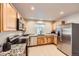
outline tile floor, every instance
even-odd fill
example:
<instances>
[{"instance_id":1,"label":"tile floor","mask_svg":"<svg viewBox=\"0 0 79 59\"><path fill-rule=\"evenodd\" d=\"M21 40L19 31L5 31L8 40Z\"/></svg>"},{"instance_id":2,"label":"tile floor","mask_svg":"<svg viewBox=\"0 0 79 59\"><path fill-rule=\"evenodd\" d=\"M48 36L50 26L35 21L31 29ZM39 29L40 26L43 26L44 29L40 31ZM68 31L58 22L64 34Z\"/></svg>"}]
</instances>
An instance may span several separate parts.
<instances>
[{"instance_id":1,"label":"tile floor","mask_svg":"<svg viewBox=\"0 0 79 59\"><path fill-rule=\"evenodd\" d=\"M46 45L34 47L30 47L28 50L28 52L29 54L27 55L32 56L66 56L66 55L59 51L55 45L51 44L52 45Z\"/></svg>"}]
</instances>

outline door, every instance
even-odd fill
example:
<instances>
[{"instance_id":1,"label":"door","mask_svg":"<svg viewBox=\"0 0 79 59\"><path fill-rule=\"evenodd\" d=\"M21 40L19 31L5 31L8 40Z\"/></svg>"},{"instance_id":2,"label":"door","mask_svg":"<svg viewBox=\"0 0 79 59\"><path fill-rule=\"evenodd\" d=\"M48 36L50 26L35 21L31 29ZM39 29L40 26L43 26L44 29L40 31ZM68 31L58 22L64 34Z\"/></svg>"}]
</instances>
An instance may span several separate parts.
<instances>
[{"instance_id":1,"label":"door","mask_svg":"<svg viewBox=\"0 0 79 59\"><path fill-rule=\"evenodd\" d=\"M59 49L64 53L68 55L71 55L71 49L72 45L71 47L71 41L72 29L71 30L72 26L69 24L65 24L67 25L63 25L62 28L62 32L60 38L58 40L58 44L57 45L58 49Z\"/></svg>"},{"instance_id":2,"label":"door","mask_svg":"<svg viewBox=\"0 0 79 59\"><path fill-rule=\"evenodd\" d=\"M72 53L71 49L72 45L71 47L71 41L72 29L71 30L72 26L68 24L68 25L63 26L63 30L62 35L63 33L62 40L62 44L63 42L62 46L62 50L65 54L70 55L71 55L71 51Z\"/></svg>"},{"instance_id":3,"label":"door","mask_svg":"<svg viewBox=\"0 0 79 59\"><path fill-rule=\"evenodd\" d=\"M57 39L57 48L62 51L62 46L63 44L62 39L63 38L59 37Z\"/></svg>"}]
</instances>

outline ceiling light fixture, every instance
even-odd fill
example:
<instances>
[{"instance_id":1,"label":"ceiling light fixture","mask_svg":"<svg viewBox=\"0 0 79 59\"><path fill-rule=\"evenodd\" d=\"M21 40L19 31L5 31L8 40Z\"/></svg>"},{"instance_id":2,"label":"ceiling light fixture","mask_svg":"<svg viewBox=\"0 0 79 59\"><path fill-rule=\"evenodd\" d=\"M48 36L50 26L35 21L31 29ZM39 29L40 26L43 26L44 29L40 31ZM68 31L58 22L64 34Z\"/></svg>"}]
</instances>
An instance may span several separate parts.
<instances>
[{"instance_id":1,"label":"ceiling light fixture","mask_svg":"<svg viewBox=\"0 0 79 59\"><path fill-rule=\"evenodd\" d=\"M35 10L35 9L32 5L31 10Z\"/></svg>"},{"instance_id":2,"label":"ceiling light fixture","mask_svg":"<svg viewBox=\"0 0 79 59\"><path fill-rule=\"evenodd\" d=\"M36 23L43 23L43 21L39 21Z\"/></svg>"},{"instance_id":3,"label":"ceiling light fixture","mask_svg":"<svg viewBox=\"0 0 79 59\"><path fill-rule=\"evenodd\" d=\"M62 15L65 13L62 11L59 13Z\"/></svg>"}]
</instances>

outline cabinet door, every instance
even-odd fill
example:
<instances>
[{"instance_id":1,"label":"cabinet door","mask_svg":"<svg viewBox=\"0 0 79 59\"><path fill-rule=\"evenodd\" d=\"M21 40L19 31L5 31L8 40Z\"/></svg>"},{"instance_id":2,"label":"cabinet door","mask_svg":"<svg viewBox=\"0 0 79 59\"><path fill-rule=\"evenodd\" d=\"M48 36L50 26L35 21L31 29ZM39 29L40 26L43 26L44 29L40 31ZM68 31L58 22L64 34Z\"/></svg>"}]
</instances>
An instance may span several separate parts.
<instances>
[{"instance_id":1,"label":"cabinet door","mask_svg":"<svg viewBox=\"0 0 79 59\"><path fill-rule=\"evenodd\" d=\"M44 41L45 37L44 36L40 36L37 38L37 42L38 46L40 44L45 44L45 39Z\"/></svg>"},{"instance_id":2,"label":"cabinet door","mask_svg":"<svg viewBox=\"0 0 79 59\"><path fill-rule=\"evenodd\" d=\"M47 36L47 43L53 43L54 39L54 37L52 36Z\"/></svg>"},{"instance_id":3,"label":"cabinet door","mask_svg":"<svg viewBox=\"0 0 79 59\"><path fill-rule=\"evenodd\" d=\"M0 33L2 29L2 4L0 2Z\"/></svg>"},{"instance_id":4,"label":"cabinet door","mask_svg":"<svg viewBox=\"0 0 79 59\"><path fill-rule=\"evenodd\" d=\"M32 36L34 37L32 37L31 35L30 40L30 44L31 46L36 45L37 45L37 37Z\"/></svg>"},{"instance_id":5,"label":"cabinet door","mask_svg":"<svg viewBox=\"0 0 79 59\"><path fill-rule=\"evenodd\" d=\"M9 4L3 4L3 31L15 31L16 29L16 12L14 8Z\"/></svg>"},{"instance_id":6,"label":"cabinet door","mask_svg":"<svg viewBox=\"0 0 79 59\"><path fill-rule=\"evenodd\" d=\"M56 36L54 36L54 44L58 45L57 44L57 39L60 39Z\"/></svg>"},{"instance_id":7,"label":"cabinet door","mask_svg":"<svg viewBox=\"0 0 79 59\"><path fill-rule=\"evenodd\" d=\"M37 45L41 44L41 41L38 37L37 40Z\"/></svg>"}]
</instances>

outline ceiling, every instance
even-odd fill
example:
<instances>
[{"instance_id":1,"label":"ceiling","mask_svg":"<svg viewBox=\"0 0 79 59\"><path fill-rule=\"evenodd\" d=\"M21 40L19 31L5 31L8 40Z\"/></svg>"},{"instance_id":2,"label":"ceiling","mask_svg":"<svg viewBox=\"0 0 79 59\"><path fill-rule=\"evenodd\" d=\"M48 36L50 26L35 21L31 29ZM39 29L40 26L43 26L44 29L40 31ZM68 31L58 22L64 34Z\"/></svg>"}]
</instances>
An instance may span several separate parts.
<instances>
[{"instance_id":1,"label":"ceiling","mask_svg":"<svg viewBox=\"0 0 79 59\"><path fill-rule=\"evenodd\" d=\"M75 3L68 3L70 4L66 3L13 3L13 4L22 15L25 19L34 20L45 20L52 21L60 17L62 17L73 14L74 13L79 12L79 4L77 3L73 4ZM31 9L32 6L34 10ZM59 14L62 13L63 12L63 14Z\"/></svg>"}]
</instances>

